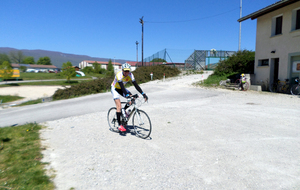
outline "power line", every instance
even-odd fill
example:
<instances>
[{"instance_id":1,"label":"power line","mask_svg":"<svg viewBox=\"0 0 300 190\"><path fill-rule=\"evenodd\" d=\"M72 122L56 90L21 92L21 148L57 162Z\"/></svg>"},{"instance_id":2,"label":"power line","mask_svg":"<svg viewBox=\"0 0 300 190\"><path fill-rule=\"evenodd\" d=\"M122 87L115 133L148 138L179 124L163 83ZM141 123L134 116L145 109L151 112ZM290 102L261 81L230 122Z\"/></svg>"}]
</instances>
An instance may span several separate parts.
<instances>
[{"instance_id":1,"label":"power line","mask_svg":"<svg viewBox=\"0 0 300 190\"><path fill-rule=\"evenodd\" d=\"M206 17L199 18L195 19L184 20L180 21L163 21L165 22L157 21L143 21L146 23L176 23L187 22L196 21L200 20L207 19L215 17L226 14L230 12L232 12L238 9L241 9L239 8L234 8L236 9L229 10L229 11L214 15Z\"/></svg>"}]
</instances>

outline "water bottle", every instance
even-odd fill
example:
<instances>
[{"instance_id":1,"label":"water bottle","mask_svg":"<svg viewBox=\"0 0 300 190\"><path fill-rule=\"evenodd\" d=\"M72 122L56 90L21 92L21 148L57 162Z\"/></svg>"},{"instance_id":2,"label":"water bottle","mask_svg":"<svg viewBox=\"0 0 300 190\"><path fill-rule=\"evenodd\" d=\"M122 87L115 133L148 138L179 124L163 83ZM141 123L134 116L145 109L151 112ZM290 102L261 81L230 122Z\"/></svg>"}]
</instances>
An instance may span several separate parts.
<instances>
[{"instance_id":1,"label":"water bottle","mask_svg":"<svg viewBox=\"0 0 300 190\"><path fill-rule=\"evenodd\" d=\"M128 109L127 114L128 118L129 117L131 113L131 109Z\"/></svg>"},{"instance_id":2,"label":"water bottle","mask_svg":"<svg viewBox=\"0 0 300 190\"><path fill-rule=\"evenodd\" d=\"M122 114L125 119L126 117L126 113L123 107L122 110Z\"/></svg>"}]
</instances>

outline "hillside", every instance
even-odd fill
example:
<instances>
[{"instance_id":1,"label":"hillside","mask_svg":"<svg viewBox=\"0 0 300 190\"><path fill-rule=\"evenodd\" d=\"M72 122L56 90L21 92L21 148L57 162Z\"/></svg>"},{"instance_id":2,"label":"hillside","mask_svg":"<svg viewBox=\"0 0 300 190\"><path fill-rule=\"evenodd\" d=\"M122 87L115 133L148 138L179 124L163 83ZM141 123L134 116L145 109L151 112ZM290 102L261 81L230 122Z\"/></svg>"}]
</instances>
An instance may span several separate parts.
<instances>
[{"instance_id":1,"label":"hillside","mask_svg":"<svg viewBox=\"0 0 300 190\"><path fill-rule=\"evenodd\" d=\"M110 59L108 58L104 58L92 57L84 55L78 55L65 53L53 51L41 50L36 50L18 49L6 47L0 47L0 53L4 53L8 55L9 55L9 52L14 51L22 51L25 56L33 56L36 63L38 61L40 57L43 57L48 56L51 60L52 64L58 67L59 68L61 68L62 64L68 61L70 61L74 66L78 66L81 61L86 60L104 61L108 61ZM128 60L116 59L115 61L120 63L124 63L131 60Z\"/></svg>"}]
</instances>

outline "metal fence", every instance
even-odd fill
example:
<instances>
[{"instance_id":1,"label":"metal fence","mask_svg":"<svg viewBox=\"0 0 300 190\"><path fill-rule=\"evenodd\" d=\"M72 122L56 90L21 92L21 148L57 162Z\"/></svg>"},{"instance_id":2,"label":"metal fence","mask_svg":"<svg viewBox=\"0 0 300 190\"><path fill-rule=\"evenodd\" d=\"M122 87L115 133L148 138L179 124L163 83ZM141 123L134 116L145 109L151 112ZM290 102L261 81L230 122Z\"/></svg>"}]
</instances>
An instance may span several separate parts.
<instances>
[{"instance_id":1,"label":"metal fence","mask_svg":"<svg viewBox=\"0 0 300 190\"><path fill-rule=\"evenodd\" d=\"M221 61L226 59L235 53L235 51L227 51L211 49L212 50L180 50L168 49L164 49L148 57L143 60L143 67L144 66L156 65L163 64L176 67L182 70L213 70L217 65L217 63ZM140 61L137 66L141 66L142 64Z\"/></svg>"}]
</instances>

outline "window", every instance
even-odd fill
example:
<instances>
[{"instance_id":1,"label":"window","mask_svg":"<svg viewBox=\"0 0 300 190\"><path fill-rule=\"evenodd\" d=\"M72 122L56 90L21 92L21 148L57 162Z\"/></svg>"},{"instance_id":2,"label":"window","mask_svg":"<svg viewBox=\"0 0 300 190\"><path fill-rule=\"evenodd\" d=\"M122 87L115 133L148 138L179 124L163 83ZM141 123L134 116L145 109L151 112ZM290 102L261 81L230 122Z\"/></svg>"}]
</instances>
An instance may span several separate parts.
<instances>
[{"instance_id":1,"label":"window","mask_svg":"<svg viewBox=\"0 0 300 190\"><path fill-rule=\"evenodd\" d=\"M281 14L280 16L274 17L272 19L272 35L270 36L275 36L281 34L282 34L282 27L283 21L283 17Z\"/></svg>"},{"instance_id":2,"label":"window","mask_svg":"<svg viewBox=\"0 0 300 190\"><path fill-rule=\"evenodd\" d=\"M275 35L282 34L282 16L278 17L276 19Z\"/></svg>"},{"instance_id":3,"label":"window","mask_svg":"<svg viewBox=\"0 0 300 190\"><path fill-rule=\"evenodd\" d=\"M300 28L300 8L296 8L298 9L294 9L292 12L292 31L295 30L299 30Z\"/></svg>"},{"instance_id":4,"label":"window","mask_svg":"<svg viewBox=\"0 0 300 190\"><path fill-rule=\"evenodd\" d=\"M296 30L299 29L300 29L300 8L298 11L297 9L296 16Z\"/></svg>"},{"instance_id":5,"label":"window","mask_svg":"<svg viewBox=\"0 0 300 190\"><path fill-rule=\"evenodd\" d=\"M258 66L268 66L269 64L269 59L263 59L258 61Z\"/></svg>"}]
</instances>

